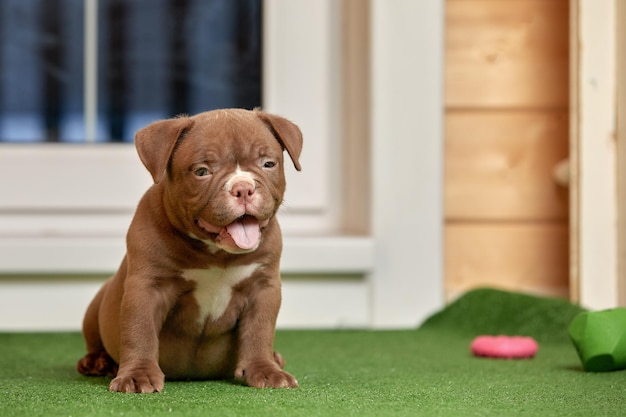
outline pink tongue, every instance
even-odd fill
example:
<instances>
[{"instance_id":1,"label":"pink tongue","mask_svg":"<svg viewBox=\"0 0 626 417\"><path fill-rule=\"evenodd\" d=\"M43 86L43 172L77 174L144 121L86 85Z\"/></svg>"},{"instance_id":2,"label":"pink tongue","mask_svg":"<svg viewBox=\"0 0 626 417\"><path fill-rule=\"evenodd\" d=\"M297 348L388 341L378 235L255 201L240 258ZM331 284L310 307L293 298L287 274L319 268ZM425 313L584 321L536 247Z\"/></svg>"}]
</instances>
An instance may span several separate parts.
<instances>
[{"instance_id":1,"label":"pink tongue","mask_svg":"<svg viewBox=\"0 0 626 417\"><path fill-rule=\"evenodd\" d=\"M237 246L243 249L253 249L258 245L260 237L260 226L258 220L249 216L247 216L242 219L239 219L225 227L227 231L234 241Z\"/></svg>"}]
</instances>

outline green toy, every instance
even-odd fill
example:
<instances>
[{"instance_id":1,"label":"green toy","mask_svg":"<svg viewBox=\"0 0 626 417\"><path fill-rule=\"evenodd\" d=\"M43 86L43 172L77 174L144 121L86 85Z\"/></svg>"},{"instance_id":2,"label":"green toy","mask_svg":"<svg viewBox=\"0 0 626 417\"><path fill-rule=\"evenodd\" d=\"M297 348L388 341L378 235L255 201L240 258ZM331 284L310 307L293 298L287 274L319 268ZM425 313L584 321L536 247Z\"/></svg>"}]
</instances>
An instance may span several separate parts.
<instances>
[{"instance_id":1,"label":"green toy","mask_svg":"<svg viewBox=\"0 0 626 417\"><path fill-rule=\"evenodd\" d=\"M577 315L570 324L568 329L570 337L576 348L584 369L591 372L602 372L626 369L626 308L616 308L607 310L592 312L584 312Z\"/></svg>"}]
</instances>

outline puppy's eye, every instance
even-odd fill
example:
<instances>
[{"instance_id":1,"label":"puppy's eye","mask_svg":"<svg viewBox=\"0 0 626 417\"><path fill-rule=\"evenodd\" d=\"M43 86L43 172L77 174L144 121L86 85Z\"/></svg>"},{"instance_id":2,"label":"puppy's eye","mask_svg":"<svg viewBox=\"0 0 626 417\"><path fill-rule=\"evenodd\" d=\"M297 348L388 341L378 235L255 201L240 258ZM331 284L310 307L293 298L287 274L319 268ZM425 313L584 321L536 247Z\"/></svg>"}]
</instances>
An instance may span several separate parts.
<instances>
[{"instance_id":1,"label":"puppy's eye","mask_svg":"<svg viewBox=\"0 0 626 417\"><path fill-rule=\"evenodd\" d=\"M198 177L202 177L210 175L210 171L209 171L208 167L202 166L198 167L196 167L193 171L195 176L196 175Z\"/></svg>"},{"instance_id":2,"label":"puppy's eye","mask_svg":"<svg viewBox=\"0 0 626 417\"><path fill-rule=\"evenodd\" d=\"M276 162L274 161L265 161L263 165L263 168L270 169L275 167L276 166Z\"/></svg>"}]
</instances>

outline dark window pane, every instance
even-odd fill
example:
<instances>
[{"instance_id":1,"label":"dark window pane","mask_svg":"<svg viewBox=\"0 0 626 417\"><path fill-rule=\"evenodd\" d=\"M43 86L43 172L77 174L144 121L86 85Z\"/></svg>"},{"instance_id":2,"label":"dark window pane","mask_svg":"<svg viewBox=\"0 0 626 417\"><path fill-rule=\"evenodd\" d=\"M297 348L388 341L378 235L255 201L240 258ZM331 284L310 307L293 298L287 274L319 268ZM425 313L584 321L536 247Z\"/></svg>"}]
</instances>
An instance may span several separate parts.
<instances>
[{"instance_id":1,"label":"dark window pane","mask_svg":"<svg viewBox=\"0 0 626 417\"><path fill-rule=\"evenodd\" d=\"M191 114L206 110L227 107L250 108L261 105L261 0L98 0L98 46L97 141L132 141L135 131L151 121L184 113ZM83 0L1 0L0 5L0 141L14 142L35 141L84 141L84 6Z\"/></svg>"},{"instance_id":2,"label":"dark window pane","mask_svg":"<svg viewBox=\"0 0 626 417\"><path fill-rule=\"evenodd\" d=\"M83 83L83 0L1 0L0 5L0 140L14 142L68 141L81 140L84 130L82 109Z\"/></svg>"}]
</instances>

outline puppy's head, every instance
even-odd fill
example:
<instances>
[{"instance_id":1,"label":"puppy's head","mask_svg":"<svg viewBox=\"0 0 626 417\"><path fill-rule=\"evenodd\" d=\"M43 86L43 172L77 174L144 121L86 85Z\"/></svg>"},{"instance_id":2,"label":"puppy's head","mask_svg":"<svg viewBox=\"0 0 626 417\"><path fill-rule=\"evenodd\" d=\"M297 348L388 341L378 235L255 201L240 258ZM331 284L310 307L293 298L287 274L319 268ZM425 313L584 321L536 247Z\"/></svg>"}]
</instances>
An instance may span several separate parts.
<instances>
[{"instance_id":1,"label":"puppy's head","mask_svg":"<svg viewBox=\"0 0 626 417\"><path fill-rule=\"evenodd\" d=\"M170 222L180 230L190 236L203 241L214 250L221 249L230 253L246 253L256 250L261 243L263 231L274 217L283 199L285 180L283 168L283 150L287 151L296 169L301 170L299 158L302 147L302 136L298 127L284 118L263 112L229 109L202 113L192 117L182 117L155 122L137 132L135 142L140 158L152 176L155 183L164 186L164 203Z\"/></svg>"}]
</instances>

